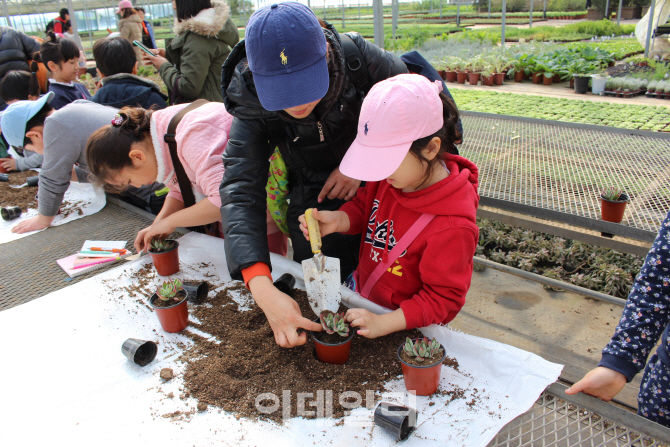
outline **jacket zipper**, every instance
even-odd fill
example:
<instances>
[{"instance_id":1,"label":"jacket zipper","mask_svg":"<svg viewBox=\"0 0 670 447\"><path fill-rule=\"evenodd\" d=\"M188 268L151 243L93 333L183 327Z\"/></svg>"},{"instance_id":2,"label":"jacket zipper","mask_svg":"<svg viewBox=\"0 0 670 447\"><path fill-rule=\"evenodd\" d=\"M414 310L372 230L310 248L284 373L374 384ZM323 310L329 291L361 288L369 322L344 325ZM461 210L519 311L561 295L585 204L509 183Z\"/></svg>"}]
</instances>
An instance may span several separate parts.
<instances>
[{"instance_id":1,"label":"jacket zipper","mask_svg":"<svg viewBox=\"0 0 670 447\"><path fill-rule=\"evenodd\" d=\"M317 124L320 136L320 141L323 142L325 141L325 139L322 125L320 121L318 121Z\"/></svg>"}]
</instances>

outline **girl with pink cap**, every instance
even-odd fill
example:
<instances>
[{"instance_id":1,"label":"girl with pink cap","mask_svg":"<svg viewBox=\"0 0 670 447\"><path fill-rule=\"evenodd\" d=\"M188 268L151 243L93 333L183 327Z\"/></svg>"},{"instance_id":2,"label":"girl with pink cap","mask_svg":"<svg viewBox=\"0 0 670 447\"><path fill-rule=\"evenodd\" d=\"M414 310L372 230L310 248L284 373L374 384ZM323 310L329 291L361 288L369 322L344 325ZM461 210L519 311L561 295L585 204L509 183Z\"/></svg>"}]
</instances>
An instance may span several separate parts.
<instances>
[{"instance_id":1,"label":"girl with pink cap","mask_svg":"<svg viewBox=\"0 0 670 447\"><path fill-rule=\"evenodd\" d=\"M336 211L313 211L313 216L319 221L322 236L333 233L362 234L359 265L346 284L367 299L394 311L378 316L364 309L349 309L346 318L362 337L374 338L398 331L451 321L461 309L471 282L474 255L478 240L478 228L476 224L478 170L474 164L463 157L449 153L461 136L457 129L458 113L456 106L441 92L442 86L416 74L402 74L376 84L365 98L360 114L357 137L340 164L341 173L368 183L357 190L355 198ZM308 237L303 214L300 218L302 232Z\"/></svg>"}]
</instances>

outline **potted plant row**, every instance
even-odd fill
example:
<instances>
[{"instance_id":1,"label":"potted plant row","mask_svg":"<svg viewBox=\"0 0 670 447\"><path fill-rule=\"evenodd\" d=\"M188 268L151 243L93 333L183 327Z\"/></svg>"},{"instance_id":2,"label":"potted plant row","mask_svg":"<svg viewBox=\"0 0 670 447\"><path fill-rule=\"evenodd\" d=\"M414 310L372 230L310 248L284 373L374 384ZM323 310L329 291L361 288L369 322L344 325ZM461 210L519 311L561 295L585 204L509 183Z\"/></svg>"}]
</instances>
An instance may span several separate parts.
<instances>
[{"instance_id":1,"label":"potted plant row","mask_svg":"<svg viewBox=\"0 0 670 447\"><path fill-rule=\"evenodd\" d=\"M648 83L646 95L649 97L660 99L670 99L670 81L666 81L652 81Z\"/></svg>"}]
</instances>

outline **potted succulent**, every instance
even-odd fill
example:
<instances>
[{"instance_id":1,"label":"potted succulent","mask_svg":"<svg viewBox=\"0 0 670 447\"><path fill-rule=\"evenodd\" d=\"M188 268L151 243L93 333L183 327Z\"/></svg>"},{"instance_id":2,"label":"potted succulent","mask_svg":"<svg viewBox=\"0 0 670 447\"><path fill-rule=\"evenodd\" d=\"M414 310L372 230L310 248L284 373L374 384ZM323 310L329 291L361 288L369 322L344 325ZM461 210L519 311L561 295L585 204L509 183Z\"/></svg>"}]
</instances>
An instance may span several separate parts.
<instances>
[{"instance_id":1,"label":"potted succulent","mask_svg":"<svg viewBox=\"0 0 670 447\"><path fill-rule=\"evenodd\" d=\"M178 241L160 238L157 238L152 240L148 249L157 272L161 276L169 276L179 271Z\"/></svg>"},{"instance_id":2,"label":"potted succulent","mask_svg":"<svg viewBox=\"0 0 670 447\"><path fill-rule=\"evenodd\" d=\"M600 198L601 198L601 216L603 220L611 222L618 223L622 221L626 206L630 199L628 195L620 189L612 187L608 187L602 190Z\"/></svg>"},{"instance_id":3,"label":"potted succulent","mask_svg":"<svg viewBox=\"0 0 670 447\"><path fill-rule=\"evenodd\" d=\"M397 351L397 356L401 362L405 387L412 394L423 396L431 395L438 389L442 363L446 356L446 351L442 345L434 338L430 340L426 337L412 340L408 337L404 343L400 345Z\"/></svg>"},{"instance_id":4,"label":"potted succulent","mask_svg":"<svg viewBox=\"0 0 670 447\"><path fill-rule=\"evenodd\" d=\"M167 332L175 333L184 330L188 325L188 319L187 296L186 291L183 289L181 280L176 278L164 282L152 296L149 303L156 313L163 329Z\"/></svg>"},{"instance_id":5,"label":"potted succulent","mask_svg":"<svg viewBox=\"0 0 670 447\"><path fill-rule=\"evenodd\" d=\"M345 313L334 313L330 311L323 311L316 321L321 323L323 331L319 332L310 331L312 337L315 343L316 353L319 360L325 363L336 364L344 364L348 360L350 353L351 343L354 333L345 319Z\"/></svg>"}]
</instances>

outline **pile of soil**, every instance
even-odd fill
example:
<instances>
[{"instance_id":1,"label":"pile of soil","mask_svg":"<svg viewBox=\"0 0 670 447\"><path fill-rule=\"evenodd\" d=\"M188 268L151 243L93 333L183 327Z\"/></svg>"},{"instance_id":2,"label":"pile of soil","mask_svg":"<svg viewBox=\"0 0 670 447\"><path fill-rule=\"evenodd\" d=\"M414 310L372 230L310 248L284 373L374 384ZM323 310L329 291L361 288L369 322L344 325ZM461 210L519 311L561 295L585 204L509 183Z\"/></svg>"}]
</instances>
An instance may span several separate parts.
<instances>
[{"instance_id":1,"label":"pile of soil","mask_svg":"<svg viewBox=\"0 0 670 447\"><path fill-rule=\"evenodd\" d=\"M365 401L366 390L380 392L384 390L384 384L402 374L401 367L396 355L397 348L407 337L416 338L422 336L418 330L397 332L377 339L369 339L355 335L352 341L350 358L345 365L334 365L322 363L315 358L313 339L309 339L306 345L289 349L282 348L277 345L272 331L262 310L253 304L250 311L241 312L229 293L236 289L248 294L244 284L223 290L207 302L213 306L192 306L191 313L201 324L194 323L192 318L190 325L216 337L221 342L209 341L188 331L183 333L195 342L195 346L183 354L181 360L188 363L184 373L184 384L190 395L205 403L217 406L240 417L268 419L282 423L282 406L272 414L261 414L255 407L255 398L263 393L274 393L281 401L283 390L291 390L291 417L297 416L297 393L313 393L306 403L312 403L316 398L318 390L333 390L332 417L341 418L347 410L339 404L339 395L345 391L356 391L364 398L359 405L371 407L374 403ZM292 296L298 303L303 315L312 315L305 291L293 290ZM316 407L305 406L310 411ZM261 402L263 406L272 402Z\"/></svg>"},{"instance_id":2,"label":"pile of soil","mask_svg":"<svg viewBox=\"0 0 670 447\"><path fill-rule=\"evenodd\" d=\"M22 172L13 172L9 173L9 182L0 182L0 207L15 206L19 206L24 213L30 208L37 209L37 201L36 199L38 188L36 187L13 188L9 185L23 185L28 177L38 176L37 172L31 170Z\"/></svg>"}]
</instances>

